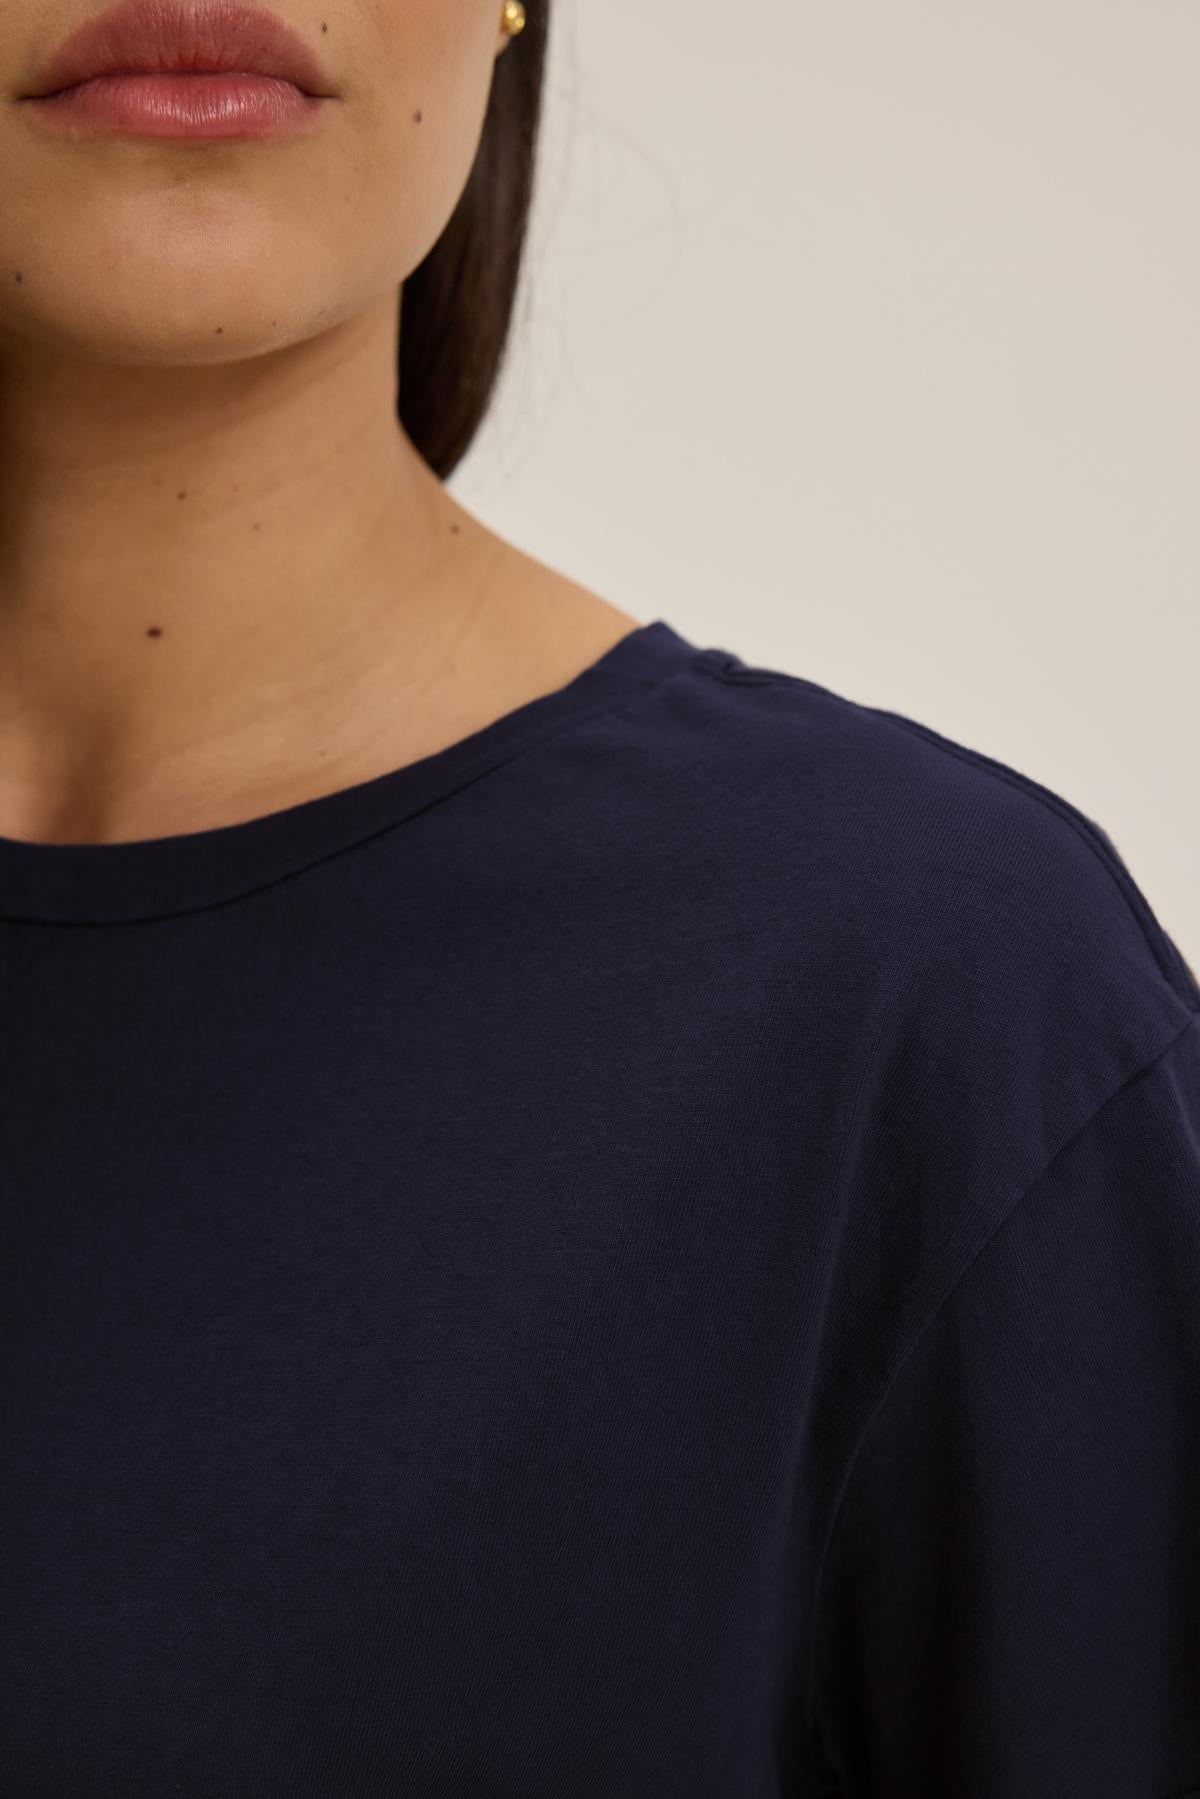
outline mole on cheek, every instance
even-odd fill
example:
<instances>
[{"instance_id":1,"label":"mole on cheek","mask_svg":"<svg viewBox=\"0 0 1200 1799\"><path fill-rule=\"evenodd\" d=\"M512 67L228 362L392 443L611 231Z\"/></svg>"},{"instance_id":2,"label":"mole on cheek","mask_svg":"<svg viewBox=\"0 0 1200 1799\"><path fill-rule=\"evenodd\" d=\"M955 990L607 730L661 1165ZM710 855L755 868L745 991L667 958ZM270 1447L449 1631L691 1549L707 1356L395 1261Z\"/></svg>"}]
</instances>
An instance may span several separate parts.
<instances>
[{"instance_id":1,"label":"mole on cheek","mask_svg":"<svg viewBox=\"0 0 1200 1799\"><path fill-rule=\"evenodd\" d=\"M419 109L414 115L415 122L422 123L423 114Z\"/></svg>"},{"instance_id":2,"label":"mole on cheek","mask_svg":"<svg viewBox=\"0 0 1200 1799\"><path fill-rule=\"evenodd\" d=\"M20 272L15 272L15 280L18 284L23 282L23 274Z\"/></svg>"},{"instance_id":3,"label":"mole on cheek","mask_svg":"<svg viewBox=\"0 0 1200 1799\"><path fill-rule=\"evenodd\" d=\"M162 633L162 628L155 626L147 628L146 635L153 638L161 637Z\"/></svg>"}]
</instances>

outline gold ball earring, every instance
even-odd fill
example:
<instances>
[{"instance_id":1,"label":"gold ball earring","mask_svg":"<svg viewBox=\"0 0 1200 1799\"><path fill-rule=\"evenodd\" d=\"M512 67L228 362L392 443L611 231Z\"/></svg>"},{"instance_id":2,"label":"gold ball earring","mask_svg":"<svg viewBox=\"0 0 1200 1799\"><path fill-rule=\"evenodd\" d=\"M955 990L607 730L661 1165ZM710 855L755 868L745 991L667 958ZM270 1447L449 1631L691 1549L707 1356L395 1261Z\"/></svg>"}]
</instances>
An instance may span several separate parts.
<instances>
[{"instance_id":1,"label":"gold ball earring","mask_svg":"<svg viewBox=\"0 0 1200 1799\"><path fill-rule=\"evenodd\" d=\"M506 0L502 17L502 28L509 37L513 37L517 35L524 29L526 21L524 7L519 0Z\"/></svg>"}]
</instances>

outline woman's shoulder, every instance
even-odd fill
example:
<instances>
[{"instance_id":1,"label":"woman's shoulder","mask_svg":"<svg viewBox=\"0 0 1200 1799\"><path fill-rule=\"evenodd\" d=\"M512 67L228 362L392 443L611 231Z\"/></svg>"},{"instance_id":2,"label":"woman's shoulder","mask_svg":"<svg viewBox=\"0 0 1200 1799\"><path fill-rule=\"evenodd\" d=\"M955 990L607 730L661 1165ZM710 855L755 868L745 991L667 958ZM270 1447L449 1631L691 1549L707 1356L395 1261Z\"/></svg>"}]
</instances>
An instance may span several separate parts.
<instances>
[{"instance_id":1,"label":"woman's shoulder","mask_svg":"<svg viewBox=\"0 0 1200 1799\"><path fill-rule=\"evenodd\" d=\"M745 1003L759 1009L803 1107L810 1082L838 1081L837 1160L848 1184L843 1200L866 1234L877 1233L881 1194L901 1204L897 1219L954 1258L953 1231L982 1228L1102 1108L1200 1017L1200 984L1105 827L1048 785L903 713L866 705L784 671L751 667L726 651L700 651L682 680L668 682L626 717L630 799L619 807L622 857L643 869L643 907L652 911L650 888L668 894L675 936L703 946L706 966L735 964Z\"/></svg>"},{"instance_id":2,"label":"woman's shoulder","mask_svg":"<svg viewBox=\"0 0 1200 1799\"><path fill-rule=\"evenodd\" d=\"M775 912L789 889L803 904L802 918L810 927L823 898L832 923L857 936L864 951L891 951L892 979L901 979L901 962L924 991L950 977L968 982L961 999L1005 1016L1036 986L1045 1002L1073 996L1077 1007L1098 1009L1097 1023L1155 1013L1168 1033L1200 1007L1200 984L1104 825L1045 782L902 711L869 705L785 670L751 665L727 649L705 649L692 660L690 683L662 694L677 740L678 792L690 825L727 838L736 870L778 883Z\"/></svg>"}]
</instances>

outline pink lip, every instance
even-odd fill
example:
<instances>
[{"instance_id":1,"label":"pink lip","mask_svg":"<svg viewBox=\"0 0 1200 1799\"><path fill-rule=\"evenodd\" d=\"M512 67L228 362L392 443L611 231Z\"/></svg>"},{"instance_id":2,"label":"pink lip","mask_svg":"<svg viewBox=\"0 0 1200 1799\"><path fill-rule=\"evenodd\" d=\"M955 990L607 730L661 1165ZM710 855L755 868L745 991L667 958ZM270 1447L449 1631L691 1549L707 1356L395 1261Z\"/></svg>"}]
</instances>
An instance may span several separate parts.
<instances>
[{"instance_id":1,"label":"pink lip","mask_svg":"<svg viewBox=\"0 0 1200 1799\"><path fill-rule=\"evenodd\" d=\"M71 134L97 132L167 139L219 140L260 138L281 133L311 130L321 122L326 100L307 96L289 81L273 77L235 73L108 75L90 79L49 96L28 101L43 123Z\"/></svg>"},{"instance_id":2,"label":"pink lip","mask_svg":"<svg viewBox=\"0 0 1200 1799\"><path fill-rule=\"evenodd\" d=\"M37 71L23 99L44 98L102 77L139 75L195 77L236 74L272 78L278 83L288 83L306 99L336 98L336 90L317 58L302 38L274 15L236 0L204 0L190 7L179 0L118 0L118 4L84 23L63 42ZM125 89L151 84L118 83ZM260 92L269 84L258 82Z\"/></svg>"}]
</instances>

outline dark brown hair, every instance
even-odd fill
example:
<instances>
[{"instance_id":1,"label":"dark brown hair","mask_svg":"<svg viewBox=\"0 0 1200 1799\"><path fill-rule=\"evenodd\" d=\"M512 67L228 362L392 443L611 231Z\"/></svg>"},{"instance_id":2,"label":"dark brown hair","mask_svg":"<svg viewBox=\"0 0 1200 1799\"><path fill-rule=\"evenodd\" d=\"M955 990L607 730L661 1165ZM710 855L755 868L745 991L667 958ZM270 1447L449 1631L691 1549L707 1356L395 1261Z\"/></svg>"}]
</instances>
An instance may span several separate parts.
<instances>
[{"instance_id":1,"label":"dark brown hair","mask_svg":"<svg viewBox=\"0 0 1200 1799\"><path fill-rule=\"evenodd\" d=\"M445 480L464 456L487 412L508 343L533 191L547 46L550 0L526 0L526 24L496 59L488 108L475 161L460 200L439 240L403 284L398 369L399 419L407 435L436 474Z\"/></svg>"}]
</instances>

